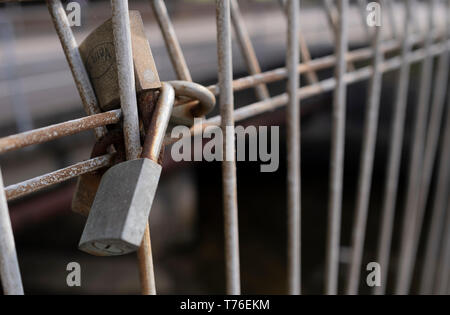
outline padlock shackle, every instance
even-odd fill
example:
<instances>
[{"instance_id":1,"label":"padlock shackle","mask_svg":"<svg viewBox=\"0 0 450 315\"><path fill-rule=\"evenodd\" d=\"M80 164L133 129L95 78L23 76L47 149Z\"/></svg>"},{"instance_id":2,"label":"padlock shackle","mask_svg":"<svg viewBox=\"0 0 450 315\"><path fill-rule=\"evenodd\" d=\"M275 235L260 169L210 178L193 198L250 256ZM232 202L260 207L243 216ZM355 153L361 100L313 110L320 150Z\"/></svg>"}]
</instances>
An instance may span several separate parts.
<instances>
[{"instance_id":1,"label":"padlock shackle","mask_svg":"<svg viewBox=\"0 0 450 315\"><path fill-rule=\"evenodd\" d=\"M160 95L152 116L151 122L148 130L147 130L144 144L142 152L142 157L151 159L156 162L158 159L163 142L165 134L172 112L173 107L175 100L175 92L173 87L168 83L162 83Z\"/></svg>"}]
</instances>

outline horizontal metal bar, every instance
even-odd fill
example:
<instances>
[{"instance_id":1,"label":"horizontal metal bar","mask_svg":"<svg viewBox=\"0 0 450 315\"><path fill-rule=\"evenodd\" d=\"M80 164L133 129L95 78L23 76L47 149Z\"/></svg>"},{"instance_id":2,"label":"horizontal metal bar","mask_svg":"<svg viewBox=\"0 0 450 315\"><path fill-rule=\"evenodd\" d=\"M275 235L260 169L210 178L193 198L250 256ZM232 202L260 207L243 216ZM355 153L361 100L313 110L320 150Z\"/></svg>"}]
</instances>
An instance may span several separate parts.
<instances>
[{"instance_id":1,"label":"horizontal metal bar","mask_svg":"<svg viewBox=\"0 0 450 315\"><path fill-rule=\"evenodd\" d=\"M250 104L239 108L234 111L234 117L235 121L241 121L282 107L286 105L288 101L287 93L283 93L266 100ZM335 87L336 83L334 78L329 78L318 83L301 87L298 94L300 100L304 99L324 93L332 91ZM373 75L373 70L372 66L366 66L352 72L347 72L344 77L346 84L351 84L365 80L369 78ZM381 66L381 72L385 73L400 68L402 61L402 57L398 56L386 60ZM435 44L431 47L430 54L433 56L439 55L446 50L450 49L450 41L446 41L448 42ZM411 64L424 59L427 55L426 50L422 48L410 53L408 60ZM220 116L214 116L202 122L202 127L211 126L216 126L220 124ZM195 135L202 130L198 125L191 126L191 136ZM165 144L171 144L180 138L174 138L166 137Z\"/></svg>"},{"instance_id":2,"label":"horizontal metal bar","mask_svg":"<svg viewBox=\"0 0 450 315\"><path fill-rule=\"evenodd\" d=\"M263 83L269 83L285 79L287 78L287 70L285 67L281 67L255 75L251 75L237 79L233 81L233 91L239 91L254 87L256 85ZM335 55L328 55L323 57L317 58L309 62L302 63L298 65L298 70L301 75L309 71L323 70L335 66L336 60ZM346 61L351 62L364 61L373 57L373 51L371 47L367 47L351 51L346 56ZM401 48L399 42L395 40L390 40L383 43L380 49L384 54L392 52ZM411 40L411 45L419 45L424 42L424 38L420 36L414 36ZM211 85L207 87L216 95L220 94L218 85ZM436 35L433 39L437 39L440 37Z\"/></svg>"},{"instance_id":3,"label":"horizontal metal bar","mask_svg":"<svg viewBox=\"0 0 450 315\"><path fill-rule=\"evenodd\" d=\"M120 110L113 111L82 118L20 134L7 137L0 139L0 154L30 145L41 143L86 130L92 129L98 126L117 123L122 115ZM288 95L284 93L266 100L247 105L238 109L234 110L234 117L235 121L241 121L260 114L280 108L286 105L288 101ZM298 96L300 100L331 91L335 88L335 78L329 78L318 83L302 87L298 90ZM351 84L368 79L372 76L373 70L371 66L366 66L355 71L346 73L344 77L346 84ZM399 68L401 64L401 58L398 56L386 60L381 67L381 72L388 72ZM434 44L430 50L430 54L434 56L438 55L446 50L450 49L450 40L443 43ZM424 59L427 55L426 50L422 48L416 50L409 55L409 62L413 63ZM84 172L65 178L64 176L55 181L50 181L51 184L59 183L76 176L87 173L99 168L95 165L89 166L86 160ZM220 125L220 116L214 116L204 121L204 127L208 125ZM14 199L46 187L49 185L41 184L38 189L30 190L25 190L18 195L14 195ZM39 133L40 129L46 139L32 136L35 131ZM71 133L69 125L73 123L77 124L78 121L81 127L71 126L76 130ZM164 142L166 145L174 142L178 139L166 138ZM191 135L194 135L194 129L200 129L195 124L191 129ZM11 192L14 185L23 186L24 182L7 187ZM97 125L91 121L103 116L100 120ZM55 173L63 172L71 167L54 172ZM56 134L49 131L59 125L55 130ZM12 149L10 141L15 138L12 142L14 147ZM52 173L38 177L50 176ZM33 182L33 179L31 179L25 182ZM48 131L43 133L43 129ZM28 133L28 137L24 136Z\"/></svg>"},{"instance_id":4,"label":"horizontal metal bar","mask_svg":"<svg viewBox=\"0 0 450 315\"><path fill-rule=\"evenodd\" d=\"M117 123L121 116L121 111L117 110L81 118L76 120L61 123L61 124L50 126L17 135L14 135L0 139L0 154L34 144L38 144L68 135L70 135L104 125ZM233 81L233 90L238 91L253 87L261 83L266 83L273 82L287 78L287 68L279 68L256 75L247 76ZM303 63L298 65L298 70L300 74L304 73L310 70L320 70L334 66L336 59L334 55L327 56L315 59L308 64ZM359 61L373 57L373 52L371 48L358 49L347 54L347 61ZM385 53L398 49L398 43L395 41L391 41L382 46L381 50ZM415 62L425 58L422 48L412 53L410 62ZM219 94L219 89L217 85L212 85L207 88L217 95ZM422 41L418 37L411 42L416 44ZM19 141L23 144L14 144L15 141ZM433 49L441 49L435 45ZM396 62L394 57L390 62ZM314 84L306 87L314 87ZM391 69L396 69L395 65ZM30 137L36 139L28 139Z\"/></svg>"},{"instance_id":5,"label":"horizontal metal bar","mask_svg":"<svg viewBox=\"0 0 450 315\"><path fill-rule=\"evenodd\" d=\"M0 138L0 154L22 148L31 145L43 143L63 137L79 133L88 130L103 126L117 123L122 118L121 110L114 110L107 112L93 115L45 127L17 134L2 138Z\"/></svg>"},{"instance_id":6,"label":"horizontal metal bar","mask_svg":"<svg viewBox=\"0 0 450 315\"><path fill-rule=\"evenodd\" d=\"M65 168L40 176L33 178L17 184L11 185L5 188L5 192L8 200L13 200L26 195L56 184L63 182L81 175L110 165L114 154L107 154L91 159L87 160Z\"/></svg>"}]
</instances>

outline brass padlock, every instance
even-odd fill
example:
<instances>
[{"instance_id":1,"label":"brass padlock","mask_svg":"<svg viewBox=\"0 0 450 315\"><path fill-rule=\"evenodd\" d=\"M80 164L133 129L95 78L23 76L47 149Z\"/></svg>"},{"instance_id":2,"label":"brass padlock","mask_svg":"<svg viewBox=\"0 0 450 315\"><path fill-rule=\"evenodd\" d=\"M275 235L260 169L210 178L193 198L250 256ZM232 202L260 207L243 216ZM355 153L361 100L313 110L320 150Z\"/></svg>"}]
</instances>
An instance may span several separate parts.
<instances>
[{"instance_id":1,"label":"brass padlock","mask_svg":"<svg viewBox=\"0 0 450 315\"><path fill-rule=\"evenodd\" d=\"M106 111L120 107L120 100L118 78L114 42L112 24L111 18L93 31L82 43L79 48L82 59L88 73L100 106L102 111ZM158 75L149 43L146 37L144 27L140 13L137 11L129 11L130 27L133 59L137 94L147 90L156 89L161 88L161 83Z\"/></svg>"},{"instance_id":2,"label":"brass padlock","mask_svg":"<svg viewBox=\"0 0 450 315\"><path fill-rule=\"evenodd\" d=\"M113 37L112 23L110 19L105 22L93 31L83 42L79 48L82 59L89 76L102 111L111 110L120 106L120 99L118 83L116 61ZM150 94L154 94L155 89L159 89L161 86L151 50L145 34L143 23L139 11L129 11L130 26L137 97L139 103L148 101ZM89 213L92 204L102 176L101 172L93 172L79 176L72 202L72 211L85 216Z\"/></svg>"},{"instance_id":3,"label":"brass padlock","mask_svg":"<svg viewBox=\"0 0 450 315\"><path fill-rule=\"evenodd\" d=\"M160 97L153 114L149 130L147 131L141 159L127 161L111 167L103 176L79 244L80 249L93 255L104 256L122 255L137 250L141 243L161 172L161 167L157 162L164 138L166 129L171 115L175 96L173 88L167 83L162 86Z\"/></svg>"}]
</instances>

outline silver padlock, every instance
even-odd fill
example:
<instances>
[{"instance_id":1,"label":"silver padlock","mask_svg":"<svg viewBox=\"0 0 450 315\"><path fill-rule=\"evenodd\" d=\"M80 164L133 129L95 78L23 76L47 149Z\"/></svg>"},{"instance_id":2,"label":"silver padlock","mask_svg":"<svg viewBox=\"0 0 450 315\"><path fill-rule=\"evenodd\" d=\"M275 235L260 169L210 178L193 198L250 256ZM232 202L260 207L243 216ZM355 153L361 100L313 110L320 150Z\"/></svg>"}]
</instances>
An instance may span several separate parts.
<instances>
[{"instance_id":1,"label":"silver padlock","mask_svg":"<svg viewBox=\"0 0 450 315\"><path fill-rule=\"evenodd\" d=\"M142 158L121 163L109 169L103 176L79 243L79 249L88 253L99 256L106 256L123 255L137 250L141 243L161 173L161 166L157 163L166 130L172 111L175 95L173 87L169 84L163 83L158 101L153 114L150 126L147 132L142 152Z\"/></svg>"}]
</instances>

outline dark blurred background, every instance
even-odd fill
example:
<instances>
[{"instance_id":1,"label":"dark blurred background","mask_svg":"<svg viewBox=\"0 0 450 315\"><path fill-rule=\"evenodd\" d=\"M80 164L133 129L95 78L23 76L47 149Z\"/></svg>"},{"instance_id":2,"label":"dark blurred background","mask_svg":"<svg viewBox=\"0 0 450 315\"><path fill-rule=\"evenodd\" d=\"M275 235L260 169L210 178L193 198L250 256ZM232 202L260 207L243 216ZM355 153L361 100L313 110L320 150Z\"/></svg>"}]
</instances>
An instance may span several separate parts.
<instances>
[{"instance_id":1,"label":"dark blurred background","mask_svg":"<svg viewBox=\"0 0 450 315\"><path fill-rule=\"evenodd\" d=\"M163 294L189 294L224 293L224 270L221 166L219 162L172 163L166 153L166 163L150 217L153 253L158 293ZM26 294L139 294L138 268L135 255L105 258L90 256L76 249L86 219L71 212L70 207L75 181L68 182L9 203L24 286ZM45 4L38 2L0 4L0 137L84 116L80 99ZM260 173L260 162L237 162L242 292L249 294L286 294L286 215L285 110L281 109L244 121L242 125L281 125L280 168L276 173ZM303 294L317 294L323 291L331 122L331 92L302 101L301 149L302 153L302 260ZM206 85L217 81L215 12L214 1L165 1L194 80ZM94 139L92 131L0 156L5 185L9 185L89 158ZM366 81L348 87L341 265L345 275L354 209L367 88ZM286 39L286 22L277 1L239 1L263 71L284 66ZM397 78L396 72L388 72L384 77L379 128L368 226L363 265L374 260L379 227L382 192L386 169L387 145L391 129L392 100ZM332 36L320 1L302 1L301 27L313 57L333 54ZM161 34L148 1L130 1L130 8L141 12L161 80L175 79ZM96 27L110 17L109 1L77 0L82 6L82 26L72 28L79 43ZM413 64L402 165L407 166L412 120L418 88L418 66ZM396 261L406 170L404 166L401 172L391 261ZM368 45L358 12L351 8L351 49ZM66 265L72 261L80 262L82 272L82 287L69 288L66 284ZM245 64L236 43L233 43L234 78L247 75ZM254 90L235 93L236 107L256 102ZM271 96L285 92L285 81L269 84ZM333 69L318 72L321 79L333 76ZM421 32L424 19L419 18L417 32ZM399 13L397 23L400 29L402 17ZM419 5L417 15L425 14ZM361 287L362 293L368 293L367 287Z\"/></svg>"}]
</instances>

